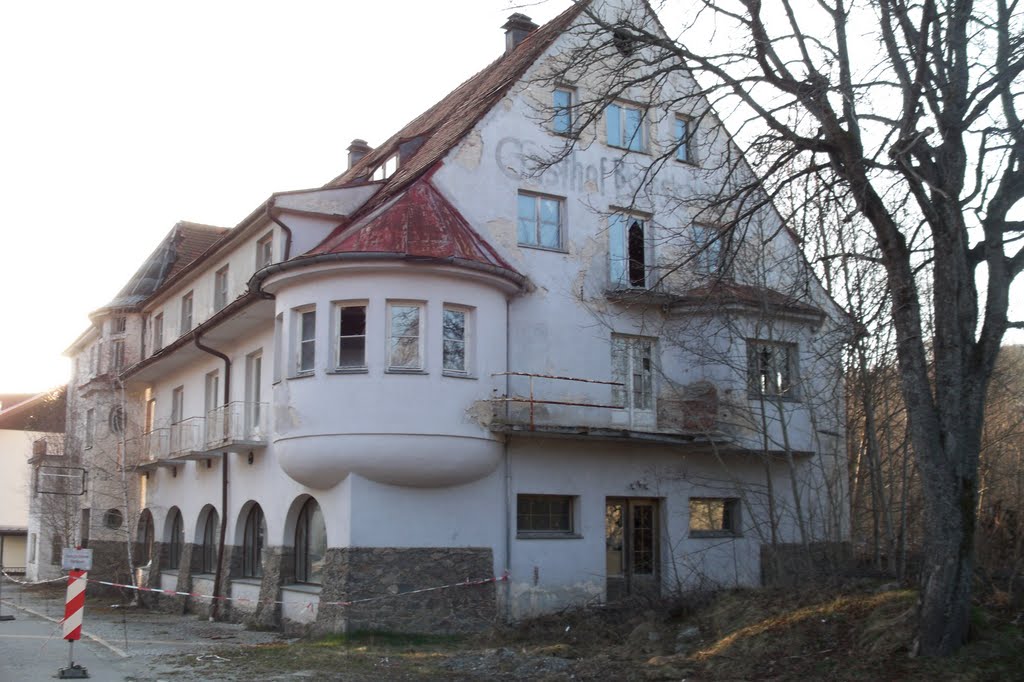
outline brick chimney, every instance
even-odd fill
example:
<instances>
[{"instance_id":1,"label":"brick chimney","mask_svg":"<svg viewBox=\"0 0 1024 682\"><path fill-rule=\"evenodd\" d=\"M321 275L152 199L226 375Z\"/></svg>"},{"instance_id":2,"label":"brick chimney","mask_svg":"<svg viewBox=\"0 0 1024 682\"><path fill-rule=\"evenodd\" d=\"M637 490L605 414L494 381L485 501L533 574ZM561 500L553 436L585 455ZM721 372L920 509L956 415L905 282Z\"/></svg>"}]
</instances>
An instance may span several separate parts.
<instances>
[{"instance_id":1,"label":"brick chimney","mask_svg":"<svg viewBox=\"0 0 1024 682\"><path fill-rule=\"evenodd\" d=\"M347 149L348 153L348 168L350 169L356 165L362 158L371 152L373 148L369 146L365 140L359 139L353 139L351 143Z\"/></svg>"},{"instance_id":2,"label":"brick chimney","mask_svg":"<svg viewBox=\"0 0 1024 682\"><path fill-rule=\"evenodd\" d=\"M510 15L507 21L502 27L505 31L506 49L506 54L510 53L532 32L538 28L538 25L534 23L530 17L520 13L515 13Z\"/></svg>"}]
</instances>

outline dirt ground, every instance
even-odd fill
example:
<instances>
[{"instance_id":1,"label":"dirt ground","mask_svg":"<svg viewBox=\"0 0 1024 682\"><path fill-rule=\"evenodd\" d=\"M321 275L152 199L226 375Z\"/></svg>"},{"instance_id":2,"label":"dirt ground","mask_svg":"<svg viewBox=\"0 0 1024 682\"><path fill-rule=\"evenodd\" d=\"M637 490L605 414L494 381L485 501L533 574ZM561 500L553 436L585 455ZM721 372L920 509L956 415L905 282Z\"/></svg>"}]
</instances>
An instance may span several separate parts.
<instances>
[{"instance_id":1,"label":"dirt ground","mask_svg":"<svg viewBox=\"0 0 1024 682\"><path fill-rule=\"evenodd\" d=\"M468 638L364 633L313 640L282 640L253 644L232 644L199 656L161 656L161 664L175 670L175 679L210 680L552 680L828 680L838 682L860 680L1024 680L1024 615L1000 603L997 595L976 605L973 641L954 659L935 661L912 657L915 592L890 585L859 584L841 590L793 592L766 590L740 590L698 595L656 603L626 603L564 612Z\"/></svg>"}]
</instances>

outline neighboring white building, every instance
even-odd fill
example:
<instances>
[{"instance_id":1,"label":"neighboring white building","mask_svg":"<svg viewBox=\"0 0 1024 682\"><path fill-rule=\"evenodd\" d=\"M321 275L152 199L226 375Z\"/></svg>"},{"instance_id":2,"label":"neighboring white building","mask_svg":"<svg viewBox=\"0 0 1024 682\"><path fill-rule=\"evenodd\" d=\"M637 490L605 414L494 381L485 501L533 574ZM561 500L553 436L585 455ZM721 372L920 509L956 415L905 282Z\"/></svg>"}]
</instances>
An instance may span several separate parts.
<instances>
[{"instance_id":1,"label":"neighboring white building","mask_svg":"<svg viewBox=\"0 0 1024 682\"><path fill-rule=\"evenodd\" d=\"M38 515L30 514L30 508L40 494L35 484L38 479L39 466L47 452L59 452L62 444L65 413L64 389L57 390L36 395L0 396L0 565L8 574L24 574L33 580L39 578L39 564L50 565L52 544L48 530L40 527Z\"/></svg>"},{"instance_id":2,"label":"neighboring white building","mask_svg":"<svg viewBox=\"0 0 1024 682\"><path fill-rule=\"evenodd\" d=\"M697 149L712 155L734 150L713 115L639 110L629 96L610 104L602 120L578 130L572 116L574 98L586 99L591 77L545 86L544 73L582 19L576 5L542 28L515 14L506 26L507 53L375 149L354 140L347 172L321 188L275 194L201 253L184 250L168 262L174 231L117 300L93 314L94 325L68 351L76 359L67 424L86 460L104 453L103 482L92 487L90 544L135 533L135 560L152 586L234 597L225 609L231 617L290 627L457 630L638 592L664 592L692 586L760 584L764 545L845 539L846 518L839 355L846 320L808 271L794 239L769 208L758 215L757 240L731 244L729 273L717 270L725 257L710 227L695 225L679 202L637 191L637 179L655 152ZM691 154L661 169L660 186L682 194L715 182ZM580 138L572 154L542 174L529 171L534 158L563 145L565 132ZM406 591L508 573L508 582L396 598ZM696 84L679 76L665 83L698 103ZM115 529L116 491L128 501ZM369 597L383 598L354 607L332 603ZM612 2L592 5L614 19ZM130 491L117 473L131 473Z\"/></svg>"}]
</instances>

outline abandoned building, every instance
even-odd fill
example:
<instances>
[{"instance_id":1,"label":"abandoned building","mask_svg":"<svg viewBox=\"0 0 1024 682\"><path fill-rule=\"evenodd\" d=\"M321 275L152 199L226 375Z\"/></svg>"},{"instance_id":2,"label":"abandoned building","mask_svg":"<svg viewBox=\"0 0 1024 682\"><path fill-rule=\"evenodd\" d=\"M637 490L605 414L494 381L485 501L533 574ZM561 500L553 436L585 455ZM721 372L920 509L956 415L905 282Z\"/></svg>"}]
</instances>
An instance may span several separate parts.
<instances>
[{"instance_id":1,"label":"abandoned building","mask_svg":"<svg viewBox=\"0 0 1024 682\"><path fill-rule=\"evenodd\" d=\"M707 190L719 176L714 159L736 151L694 81L679 73L665 82L687 109L648 111L643 93L621 92L591 118L580 114L601 85L585 72L571 82L550 75L575 31L623 11L648 12L645 1L577 3L541 28L519 13L505 25L504 54L375 148L357 138L348 149L347 170L320 188L274 193L230 230L180 222L70 348L75 368L68 389L68 454L91 470L79 517L81 535L98 554L95 578L125 578L127 544L145 585L222 597L216 615L298 630L391 629L453 631L640 592L666 593L693 585L760 585L765 546L842 540L846 525L840 365L845 319L810 272L794 237L767 203L745 227L696 221L681 198ZM410 591L496 577L502 580L405 596ZM657 192L640 179L657 159ZM205 611L212 601L192 596L187 607ZM623 46L609 35L609 60Z\"/></svg>"}]
</instances>

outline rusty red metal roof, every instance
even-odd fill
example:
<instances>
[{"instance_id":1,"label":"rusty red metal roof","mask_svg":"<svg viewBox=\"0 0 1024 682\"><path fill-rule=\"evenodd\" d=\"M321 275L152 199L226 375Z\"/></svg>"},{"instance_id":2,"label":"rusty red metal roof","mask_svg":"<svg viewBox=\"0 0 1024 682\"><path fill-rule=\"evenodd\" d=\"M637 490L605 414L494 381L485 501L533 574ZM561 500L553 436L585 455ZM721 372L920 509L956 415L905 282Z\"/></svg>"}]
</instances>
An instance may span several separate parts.
<instances>
[{"instance_id":1,"label":"rusty red metal roof","mask_svg":"<svg viewBox=\"0 0 1024 682\"><path fill-rule=\"evenodd\" d=\"M519 279L523 278L489 243L474 230L466 219L433 185L429 174L422 177L404 192L360 219L338 228L307 255L354 253L392 254L405 257L463 261L476 263L506 271Z\"/></svg>"}]
</instances>

